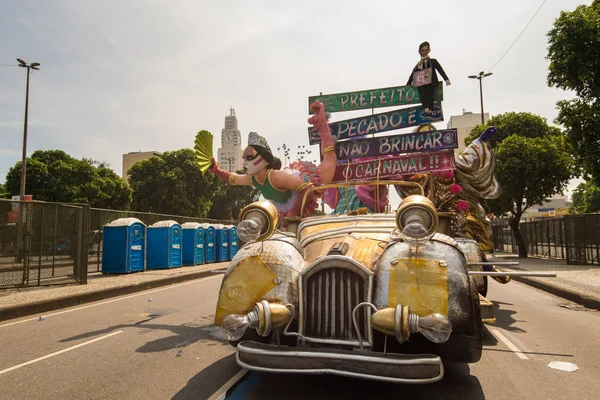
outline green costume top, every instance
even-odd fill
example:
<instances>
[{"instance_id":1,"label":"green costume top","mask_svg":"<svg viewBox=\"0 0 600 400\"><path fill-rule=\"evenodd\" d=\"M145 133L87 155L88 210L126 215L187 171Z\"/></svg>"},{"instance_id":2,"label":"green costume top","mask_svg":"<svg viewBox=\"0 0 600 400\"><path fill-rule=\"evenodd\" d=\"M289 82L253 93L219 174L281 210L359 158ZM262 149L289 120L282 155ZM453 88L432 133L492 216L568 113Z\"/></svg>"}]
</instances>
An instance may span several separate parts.
<instances>
[{"instance_id":1,"label":"green costume top","mask_svg":"<svg viewBox=\"0 0 600 400\"><path fill-rule=\"evenodd\" d=\"M272 169L268 169L266 174L264 183L262 184L253 176L250 177L254 186L259 189L259 190L265 199L277 202L278 203L286 203L290 199L292 195L292 191L288 189L280 190L274 187L270 182L269 177Z\"/></svg>"}]
</instances>

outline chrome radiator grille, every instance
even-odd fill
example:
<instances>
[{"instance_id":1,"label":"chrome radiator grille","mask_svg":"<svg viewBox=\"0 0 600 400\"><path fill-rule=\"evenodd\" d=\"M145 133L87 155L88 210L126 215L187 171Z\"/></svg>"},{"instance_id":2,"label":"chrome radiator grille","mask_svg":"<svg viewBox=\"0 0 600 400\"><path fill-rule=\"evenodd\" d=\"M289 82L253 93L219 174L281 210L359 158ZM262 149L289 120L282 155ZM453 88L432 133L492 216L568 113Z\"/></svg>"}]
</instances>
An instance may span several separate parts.
<instances>
[{"instance_id":1,"label":"chrome radiator grille","mask_svg":"<svg viewBox=\"0 0 600 400\"><path fill-rule=\"evenodd\" d=\"M311 337L348 340L358 339L352 320L352 311L360 302L369 301L369 282L358 274L346 268L332 267L323 269L308 277L303 285L304 311L304 335ZM367 307L357 312L357 320L362 338L366 338L367 326Z\"/></svg>"}]
</instances>

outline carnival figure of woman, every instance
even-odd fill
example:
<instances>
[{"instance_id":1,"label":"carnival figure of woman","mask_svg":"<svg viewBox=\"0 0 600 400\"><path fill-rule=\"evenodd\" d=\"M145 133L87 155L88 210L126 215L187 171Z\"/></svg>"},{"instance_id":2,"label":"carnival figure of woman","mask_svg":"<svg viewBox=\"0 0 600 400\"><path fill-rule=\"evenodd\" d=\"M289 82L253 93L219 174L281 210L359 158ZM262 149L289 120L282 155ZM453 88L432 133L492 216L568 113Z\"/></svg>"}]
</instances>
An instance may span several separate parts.
<instances>
[{"instance_id":1,"label":"carnival figure of woman","mask_svg":"<svg viewBox=\"0 0 600 400\"><path fill-rule=\"evenodd\" d=\"M282 165L280 159L274 156L265 138L254 132L249 133L248 146L243 153L243 166L245 174L237 174L222 170L213 158L211 167L207 169L225 182L233 185L254 186L259 189L263 197L273 203L282 217L291 217L311 215L317 207L317 194L310 196L303 211L301 210L304 193L315 184L326 184L332 181L335 171L337 160L334 143L327 121L322 103L316 101L310 106L314 114L308 121L321 133L321 153L324 160L317 166L306 163L295 163L293 169L281 170Z\"/></svg>"}]
</instances>

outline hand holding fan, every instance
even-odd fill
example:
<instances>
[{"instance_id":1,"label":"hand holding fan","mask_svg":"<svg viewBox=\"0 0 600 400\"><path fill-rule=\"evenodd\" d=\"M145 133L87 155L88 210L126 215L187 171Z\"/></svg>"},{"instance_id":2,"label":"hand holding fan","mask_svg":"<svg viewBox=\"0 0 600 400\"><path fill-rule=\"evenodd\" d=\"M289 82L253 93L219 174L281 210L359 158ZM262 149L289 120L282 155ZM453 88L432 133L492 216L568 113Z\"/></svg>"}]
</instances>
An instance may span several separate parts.
<instances>
[{"instance_id":1,"label":"hand holding fan","mask_svg":"<svg viewBox=\"0 0 600 400\"><path fill-rule=\"evenodd\" d=\"M212 164L213 152L213 135L209 132L205 130L202 130L197 133L194 144L195 158L196 161L200 167L202 173L204 173L210 168Z\"/></svg>"}]
</instances>

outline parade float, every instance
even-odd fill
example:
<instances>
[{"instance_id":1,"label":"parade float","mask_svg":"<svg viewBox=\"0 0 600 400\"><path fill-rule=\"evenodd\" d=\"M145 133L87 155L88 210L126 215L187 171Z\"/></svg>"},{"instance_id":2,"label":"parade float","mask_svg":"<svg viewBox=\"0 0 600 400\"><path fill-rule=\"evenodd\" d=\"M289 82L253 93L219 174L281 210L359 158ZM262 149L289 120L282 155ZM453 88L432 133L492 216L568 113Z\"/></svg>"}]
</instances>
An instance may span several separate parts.
<instances>
[{"instance_id":1,"label":"parade float","mask_svg":"<svg viewBox=\"0 0 600 400\"><path fill-rule=\"evenodd\" d=\"M485 142L495 131L489 128L461 154L454 155L458 146L456 129L436 130L432 123L442 121L442 87L435 85L435 105L429 113L423 111L417 89L413 85L309 97L309 113L324 111L313 105L322 104L328 113L363 109L371 111L367 116L323 124L323 120L307 129L310 144L320 143L323 131L328 129L335 140L335 167L330 182L299 187L300 214L282 214L272 201L264 200L247 205L239 215L238 236L245 244L229 264L220 289L214 322L226 331L231 344L237 347L236 359L239 365L250 370L290 373L329 374L411 384L433 383L443 378L443 361L473 363L481 358L483 320L493 321L493 306L485 297L487 275L502 275L485 261L484 251L491 249L489 224L477 199L497 197L501 190L493 176L494 156ZM321 215L307 215L306 204L313 196L321 197ZM397 191L402 199L397 209L392 211L388 198L389 192L381 187ZM402 108L375 114L374 108L397 106ZM224 174L221 179L234 183L243 181ZM249 150L247 160L254 160L253 152ZM405 128L411 129L409 133L396 133ZM507 282L509 277L499 276L500 281Z\"/></svg>"}]
</instances>

